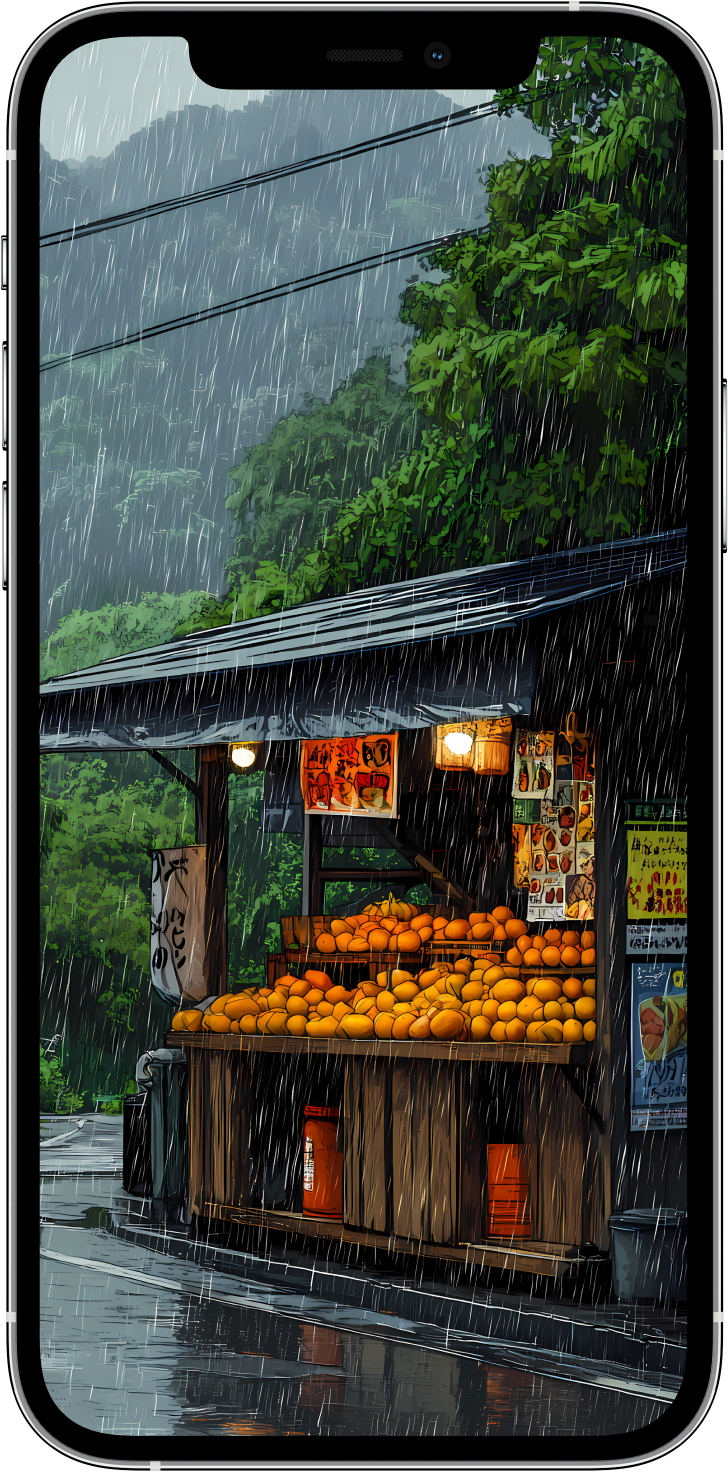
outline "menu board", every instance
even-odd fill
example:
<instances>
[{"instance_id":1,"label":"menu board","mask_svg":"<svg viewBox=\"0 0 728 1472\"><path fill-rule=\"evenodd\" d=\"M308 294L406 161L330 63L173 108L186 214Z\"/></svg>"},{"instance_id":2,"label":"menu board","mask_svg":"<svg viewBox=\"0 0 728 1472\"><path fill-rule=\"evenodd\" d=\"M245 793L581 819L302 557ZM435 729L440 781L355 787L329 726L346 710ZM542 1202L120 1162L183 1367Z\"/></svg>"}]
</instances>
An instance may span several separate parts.
<instances>
[{"instance_id":1,"label":"menu board","mask_svg":"<svg viewBox=\"0 0 728 1472\"><path fill-rule=\"evenodd\" d=\"M632 1057L631 1080L631 1130L636 1131L684 1127L687 1121L687 966L681 965L640 963L632 964Z\"/></svg>"},{"instance_id":2,"label":"menu board","mask_svg":"<svg viewBox=\"0 0 728 1472\"><path fill-rule=\"evenodd\" d=\"M534 798L514 796L514 862L517 875L519 868L515 846L517 832L520 854L525 855L527 846L516 820L531 817L527 917L530 922L572 919L593 921L596 886L594 845L595 825L595 785L592 764L583 755L577 769L589 773L589 778L576 779L577 766L572 748L563 740L555 742L556 757L551 772L551 789L542 793L534 812ZM521 732L517 730L514 766L514 788L519 779L519 766L528 760L519 751ZM547 733L525 733L542 740Z\"/></svg>"},{"instance_id":3,"label":"menu board","mask_svg":"<svg viewBox=\"0 0 728 1472\"><path fill-rule=\"evenodd\" d=\"M653 919L683 922L687 920L687 822L674 823L646 824L627 823L628 864L627 869L627 921L643 921Z\"/></svg>"},{"instance_id":4,"label":"menu board","mask_svg":"<svg viewBox=\"0 0 728 1472\"><path fill-rule=\"evenodd\" d=\"M354 816L397 817L397 782L398 734L374 735L364 737L328 739L302 742L301 759L301 783L305 813L344 813Z\"/></svg>"},{"instance_id":5,"label":"menu board","mask_svg":"<svg viewBox=\"0 0 728 1472\"><path fill-rule=\"evenodd\" d=\"M154 851L152 855L151 898L151 977L154 988L162 997L178 1006L183 995L195 1001L203 1001L207 993L204 972L205 934L204 911L205 907L207 850L204 844Z\"/></svg>"},{"instance_id":6,"label":"menu board","mask_svg":"<svg viewBox=\"0 0 728 1472\"><path fill-rule=\"evenodd\" d=\"M515 734L515 750L512 794L513 798L552 797L554 790L554 732L534 731L517 728Z\"/></svg>"}]
</instances>

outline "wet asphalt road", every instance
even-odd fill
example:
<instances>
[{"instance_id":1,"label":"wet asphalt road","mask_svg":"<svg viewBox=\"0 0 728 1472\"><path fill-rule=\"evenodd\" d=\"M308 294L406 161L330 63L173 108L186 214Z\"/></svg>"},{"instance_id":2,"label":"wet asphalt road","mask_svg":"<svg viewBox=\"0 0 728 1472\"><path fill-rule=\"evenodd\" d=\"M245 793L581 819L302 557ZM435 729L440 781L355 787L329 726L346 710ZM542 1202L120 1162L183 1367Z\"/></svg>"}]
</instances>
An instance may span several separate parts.
<instances>
[{"instance_id":1,"label":"wet asphalt road","mask_svg":"<svg viewBox=\"0 0 728 1472\"><path fill-rule=\"evenodd\" d=\"M77 1139L41 1151L41 1339L43 1374L52 1397L67 1417L88 1428L111 1435L160 1435L194 1437L253 1435L374 1437L383 1436L588 1436L627 1433L663 1415L665 1402L647 1395L600 1388L487 1361L487 1353L470 1343L466 1352L446 1351L424 1341L418 1324L274 1286L260 1278L238 1278L156 1252L106 1231L107 1212L125 1201L118 1169L120 1121L95 1118ZM41 1130L42 1136L67 1128L66 1122Z\"/></svg>"}]
</instances>

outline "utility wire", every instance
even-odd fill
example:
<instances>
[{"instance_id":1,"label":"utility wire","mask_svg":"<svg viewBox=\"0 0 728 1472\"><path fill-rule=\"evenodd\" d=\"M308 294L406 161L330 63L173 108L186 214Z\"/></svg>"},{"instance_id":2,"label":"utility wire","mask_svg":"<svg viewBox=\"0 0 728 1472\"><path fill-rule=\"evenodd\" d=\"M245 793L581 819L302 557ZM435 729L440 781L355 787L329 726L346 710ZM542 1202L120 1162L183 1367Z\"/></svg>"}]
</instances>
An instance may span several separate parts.
<instances>
[{"instance_id":1,"label":"utility wire","mask_svg":"<svg viewBox=\"0 0 728 1472\"><path fill-rule=\"evenodd\" d=\"M73 241L195 204L209 201L270 182L349 159L377 149L395 145L410 138L420 137L495 114L498 110L479 104L464 110L345 148L248 176L244 179L191 194L49 233L40 236L40 246L44 248Z\"/></svg>"},{"instance_id":2,"label":"utility wire","mask_svg":"<svg viewBox=\"0 0 728 1472\"><path fill-rule=\"evenodd\" d=\"M398 144L410 138L421 137L473 121L497 115L498 108L479 104L463 110L342 149L248 176L244 179L118 214L40 235L39 242L41 249L72 242L195 204L210 201L270 182L350 159L378 149ZM537 95L536 101L544 101L573 88L577 79L548 93Z\"/></svg>"},{"instance_id":3,"label":"utility wire","mask_svg":"<svg viewBox=\"0 0 728 1472\"><path fill-rule=\"evenodd\" d=\"M306 290L318 284L327 284L430 251L437 247L467 236L478 236L486 233L487 227L461 230L410 246L379 253L351 263L346 269L333 268L317 273L208 308L87 348L61 355L39 365L39 372L46 372L105 351L110 351L137 343L187 327Z\"/></svg>"}]
</instances>

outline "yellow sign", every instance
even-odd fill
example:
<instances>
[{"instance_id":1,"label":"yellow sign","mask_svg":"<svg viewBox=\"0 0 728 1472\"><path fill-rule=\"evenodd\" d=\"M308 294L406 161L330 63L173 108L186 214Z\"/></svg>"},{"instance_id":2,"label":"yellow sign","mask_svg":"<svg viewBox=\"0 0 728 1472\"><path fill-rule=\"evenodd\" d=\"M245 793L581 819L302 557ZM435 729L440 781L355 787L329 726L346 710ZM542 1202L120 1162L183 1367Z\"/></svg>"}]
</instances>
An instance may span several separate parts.
<instances>
[{"instance_id":1,"label":"yellow sign","mask_svg":"<svg viewBox=\"0 0 728 1472\"><path fill-rule=\"evenodd\" d=\"M685 921L687 917L687 825L660 826L659 828L627 825L628 864L627 879L627 921L637 921L649 918Z\"/></svg>"}]
</instances>

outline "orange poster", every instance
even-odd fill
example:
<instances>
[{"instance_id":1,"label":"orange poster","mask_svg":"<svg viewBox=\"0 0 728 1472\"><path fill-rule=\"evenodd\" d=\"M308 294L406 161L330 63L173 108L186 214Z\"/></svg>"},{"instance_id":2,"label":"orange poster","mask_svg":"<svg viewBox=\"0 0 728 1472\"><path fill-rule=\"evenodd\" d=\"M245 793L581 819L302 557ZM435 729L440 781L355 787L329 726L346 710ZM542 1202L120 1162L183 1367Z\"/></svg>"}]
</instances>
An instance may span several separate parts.
<instances>
[{"instance_id":1,"label":"orange poster","mask_svg":"<svg viewBox=\"0 0 728 1472\"><path fill-rule=\"evenodd\" d=\"M301 784L305 813L332 812L388 817L397 817L396 802L398 738L396 734L375 736L327 739L303 742L301 757Z\"/></svg>"}]
</instances>

